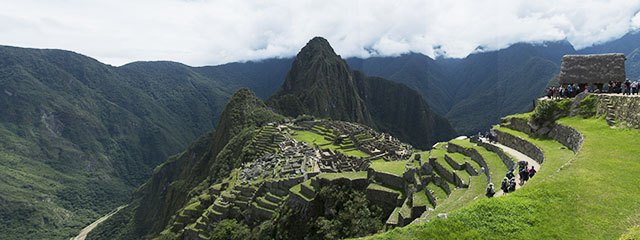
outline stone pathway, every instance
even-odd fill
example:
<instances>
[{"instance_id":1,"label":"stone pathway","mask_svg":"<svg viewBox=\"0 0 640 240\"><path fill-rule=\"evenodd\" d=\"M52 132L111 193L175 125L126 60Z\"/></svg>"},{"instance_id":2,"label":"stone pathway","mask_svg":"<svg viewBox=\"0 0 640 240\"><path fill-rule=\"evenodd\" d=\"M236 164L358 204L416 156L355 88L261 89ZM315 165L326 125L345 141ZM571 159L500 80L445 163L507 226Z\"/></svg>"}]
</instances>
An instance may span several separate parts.
<instances>
[{"instance_id":1,"label":"stone pathway","mask_svg":"<svg viewBox=\"0 0 640 240\"><path fill-rule=\"evenodd\" d=\"M489 143L496 146L500 148L506 153L514 157L517 162L524 161L528 162L530 166L534 166L537 171L540 171L541 165L533 159L518 151L506 146L499 143ZM500 184L502 180L503 179L499 179L495 184L494 189L498 190L494 196L494 197L498 197L506 194L500 189ZM519 173L515 172L516 178L516 182L518 182L518 184L516 184L516 190L524 186L519 184L519 179L518 174ZM488 143L489 142L483 139L483 141ZM535 175L534 178L535 180Z\"/></svg>"},{"instance_id":2,"label":"stone pathway","mask_svg":"<svg viewBox=\"0 0 640 240\"><path fill-rule=\"evenodd\" d=\"M84 240L91 231L101 223L116 213L120 210L127 206L128 205L124 205L117 208L113 211L102 217L97 220L84 228L83 228L77 236L73 238L70 239L72 240Z\"/></svg>"}]
</instances>

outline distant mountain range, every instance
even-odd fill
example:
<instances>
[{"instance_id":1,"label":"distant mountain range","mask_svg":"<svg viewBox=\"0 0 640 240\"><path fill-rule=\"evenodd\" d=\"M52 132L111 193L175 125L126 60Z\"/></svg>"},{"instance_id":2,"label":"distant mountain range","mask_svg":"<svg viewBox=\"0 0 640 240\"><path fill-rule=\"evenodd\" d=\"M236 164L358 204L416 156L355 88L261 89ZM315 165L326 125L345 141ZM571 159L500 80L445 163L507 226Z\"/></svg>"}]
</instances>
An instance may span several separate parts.
<instances>
[{"instance_id":1,"label":"distant mountain range","mask_svg":"<svg viewBox=\"0 0 640 240\"><path fill-rule=\"evenodd\" d=\"M170 156L184 150L190 143L213 129L217 124L224 106L233 92L242 87L249 87L259 98L266 99L278 91L292 66L293 59L273 59L257 62L233 63L216 66L192 67L172 62L136 62L119 67L110 66L69 51L30 49L2 46L0 52L0 189L0 239L68 238L91 220L125 202L133 191L151 175L154 168ZM422 123L437 115L444 116L459 133L466 134L485 130L501 116L530 109L533 101L558 71L562 54L620 52L627 54L627 73L630 78L640 78L640 33L630 33L620 39L578 51L566 42L538 44L516 44L503 50L473 54L463 59L433 59L420 54L407 54L396 57L354 58L346 60L352 79L357 90L358 104L366 106L362 121L412 141L420 141L420 136L393 127ZM390 115L385 115L390 107L405 104ZM380 77L404 84L390 84ZM433 133L425 126L421 132ZM431 141L425 136L424 145ZM407 121L400 124L388 123Z\"/></svg>"}]
</instances>

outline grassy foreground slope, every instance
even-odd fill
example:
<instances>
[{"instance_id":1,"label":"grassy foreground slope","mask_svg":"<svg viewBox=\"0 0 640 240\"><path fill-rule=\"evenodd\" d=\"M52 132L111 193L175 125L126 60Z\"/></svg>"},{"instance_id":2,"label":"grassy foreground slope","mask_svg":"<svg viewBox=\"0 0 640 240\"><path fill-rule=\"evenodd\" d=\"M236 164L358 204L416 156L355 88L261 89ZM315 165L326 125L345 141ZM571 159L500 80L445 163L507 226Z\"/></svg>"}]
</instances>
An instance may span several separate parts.
<instances>
[{"instance_id":1,"label":"grassy foreground slope","mask_svg":"<svg viewBox=\"0 0 640 240\"><path fill-rule=\"evenodd\" d=\"M492 199L482 199L450 213L447 219L437 219L427 223L416 224L371 237L371 239L540 239L615 239L624 234L634 234L633 228L640 225L640 201L636 200L640 193L640 187L637 183L637 177L640 173L640 148L638 144L640 137L640 131L633 129L610 128L602 119L563 118L557 122L576 128L585 136L582 149L575 155L559 146L556 141L526 138L544 150L546 160L539 174L524 188L506 196ZM526 135L510 131L522 137Z\"/></svg>"}]
</instances>

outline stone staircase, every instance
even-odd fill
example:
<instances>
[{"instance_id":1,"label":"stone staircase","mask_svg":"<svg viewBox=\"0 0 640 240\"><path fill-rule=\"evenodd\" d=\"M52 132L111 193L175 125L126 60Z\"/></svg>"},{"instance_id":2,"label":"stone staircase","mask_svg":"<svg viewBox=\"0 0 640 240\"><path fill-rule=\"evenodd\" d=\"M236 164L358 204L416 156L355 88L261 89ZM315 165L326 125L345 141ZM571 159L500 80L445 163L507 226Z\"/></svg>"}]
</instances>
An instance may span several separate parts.
<instances>
[{"instance_id":1,"label":"stone staircase","mask_svg":"<svg viewBox=\"0 0 640 240\"><path fill-rule=\"evenodd\" d=\"M606 106L607 111L606 112L605 119L608 125L612 126L616 124L616 120L615 122L616 116L616 109L614 105L611 100L611 97L606 95L605 95L602 97Z\"/></svg>"}]
</instances>

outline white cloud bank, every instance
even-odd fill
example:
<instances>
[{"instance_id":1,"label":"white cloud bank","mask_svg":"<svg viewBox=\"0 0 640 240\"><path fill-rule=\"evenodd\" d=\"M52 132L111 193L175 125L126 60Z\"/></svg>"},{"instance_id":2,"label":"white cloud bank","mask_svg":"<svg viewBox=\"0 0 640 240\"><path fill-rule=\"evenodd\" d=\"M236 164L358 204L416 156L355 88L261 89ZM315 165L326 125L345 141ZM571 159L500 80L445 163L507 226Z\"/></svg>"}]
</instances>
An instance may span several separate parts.
<instances>
[{"instance_id":1,"label":"white cloud bank","mask_svg":"<svg viewBox=\"0 0 640 240\"><path fill-rule=\"evenodd\" d=\"M198 0L58 0L0 0L0 44L27 47L68 49L85 54L107 63L119 65L138 60L171 60L193 65L209 65L229 62L293 56L313 36L322 36L328 39L339 54L343 56L397 55L411 51L434 56L436 51L445 53L450 57L464 57L480 46L488 50L500 49L517 42L540 42L566 39L579 48L617 38L630 31L640 29L640 0L472 0L462 1L440 0L407 1L369 0L356 1L336 0L311 1L299 0L282 1Z\"/></svg>"}]
</instances>

